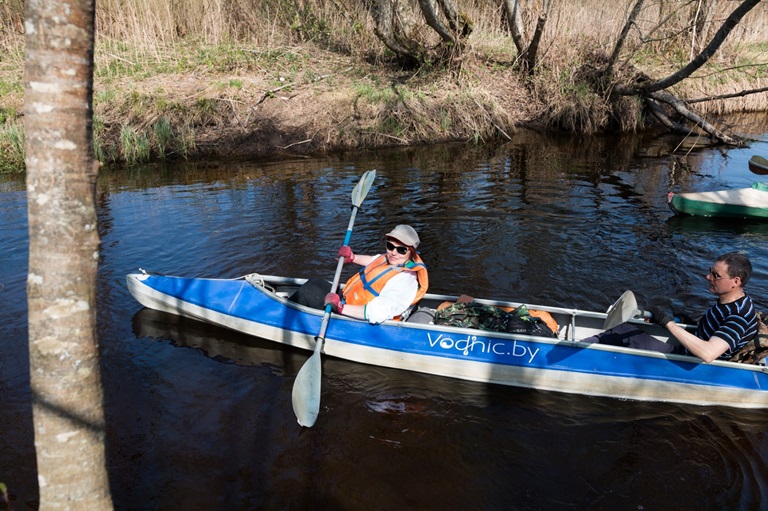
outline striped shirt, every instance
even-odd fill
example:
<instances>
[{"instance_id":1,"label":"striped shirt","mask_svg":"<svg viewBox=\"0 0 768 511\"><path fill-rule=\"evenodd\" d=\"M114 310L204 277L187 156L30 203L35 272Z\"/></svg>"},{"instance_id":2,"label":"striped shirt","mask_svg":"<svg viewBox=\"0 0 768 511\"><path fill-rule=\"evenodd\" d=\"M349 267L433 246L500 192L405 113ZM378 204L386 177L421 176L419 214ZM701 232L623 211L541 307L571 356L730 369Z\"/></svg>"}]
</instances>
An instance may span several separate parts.
<instances>
[{"instance_id":1,"label":"striped shirt","mask_svg":"<svg viewBox=\"0 0 768 511\"><path fill-rule=\"evenodd\" d=\"M729 359L757 334L758 324L756 312L751 298L747 295L733 302L725 304L717 303L712 307L698 323L695 336L707 341L716 336L726 341L730 347L719 359Z\"/></svg>"}]
</instances>

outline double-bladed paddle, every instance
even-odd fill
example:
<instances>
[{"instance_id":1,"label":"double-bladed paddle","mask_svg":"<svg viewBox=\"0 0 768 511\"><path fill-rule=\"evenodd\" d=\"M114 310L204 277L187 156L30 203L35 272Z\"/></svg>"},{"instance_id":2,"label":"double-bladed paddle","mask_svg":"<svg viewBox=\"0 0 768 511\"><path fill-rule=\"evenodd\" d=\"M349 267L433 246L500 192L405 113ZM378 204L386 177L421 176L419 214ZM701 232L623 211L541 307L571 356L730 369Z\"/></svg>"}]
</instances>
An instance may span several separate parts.
<instances>
[{"instance_id":1,"label":"double-bladed paddle","mask_svg":"<svg viewBox=\"0 0 768 511\"><path fill-rule=\"evenodd\" d=\"M327 304L325 308L319 333L317 337L314 352L297 374L292 391L292 405L299 424L306 427L313 427L319 412L321 393L321 353L328 324L330 319L331 305ZM364 173L360 180L353 190L351 196L352 210L343 245L349 245L357 211L365 198L375 178L376 170L371 170ZM339 258L330 293L335 293L338 288L340 277L344 263L344 257Z\"/></svg>"}]
</instances>

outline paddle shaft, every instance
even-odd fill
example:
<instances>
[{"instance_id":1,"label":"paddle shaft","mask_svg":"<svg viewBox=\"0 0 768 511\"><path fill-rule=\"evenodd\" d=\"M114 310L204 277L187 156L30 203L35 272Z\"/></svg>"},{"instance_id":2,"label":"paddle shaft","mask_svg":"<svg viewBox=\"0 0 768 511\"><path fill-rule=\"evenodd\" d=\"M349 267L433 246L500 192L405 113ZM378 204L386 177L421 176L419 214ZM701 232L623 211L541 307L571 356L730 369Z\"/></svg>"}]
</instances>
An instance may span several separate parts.
<instances>
[{"instance_id":1,"label":"paddle shaft","mask_svg":"<svg viewBox=\"0 0 768 511\"><path fill-rule=\"evenodd\" d=\"M316 341L321 344L324 342L324 338L330 318L331 307L329 303L325 308L325 312L322 321L319 333ZM343 266L345 261L345 257L339 257L337 266L330 292L333 293L337 292L338 287ZM352 212L344 240L343 245L348 245L351 239L352 230L356 217L357 212L359 208L357 205L353 205Z\"/></svg>"}]
</instances>

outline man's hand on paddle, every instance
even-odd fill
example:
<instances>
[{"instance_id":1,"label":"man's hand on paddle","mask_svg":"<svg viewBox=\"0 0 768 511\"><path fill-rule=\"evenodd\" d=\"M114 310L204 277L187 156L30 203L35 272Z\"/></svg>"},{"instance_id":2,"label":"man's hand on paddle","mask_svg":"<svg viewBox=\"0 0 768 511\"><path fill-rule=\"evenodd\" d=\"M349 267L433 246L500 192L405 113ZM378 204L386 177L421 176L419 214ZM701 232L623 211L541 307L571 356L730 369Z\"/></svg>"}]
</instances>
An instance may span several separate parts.
<instances>
[{"instance_id":1,"label":"man's hand on paddle","mask_svg":"<svg viewBox=\"0 0 768 511\"><path fill-rule=\"evenodd\" d=\"M669 322L674 321L674 317L670 315L659 306L651 306L646 310L652 314L651 320L656 323L662 326L666 327Z\"/></svg>"}]
</instances>

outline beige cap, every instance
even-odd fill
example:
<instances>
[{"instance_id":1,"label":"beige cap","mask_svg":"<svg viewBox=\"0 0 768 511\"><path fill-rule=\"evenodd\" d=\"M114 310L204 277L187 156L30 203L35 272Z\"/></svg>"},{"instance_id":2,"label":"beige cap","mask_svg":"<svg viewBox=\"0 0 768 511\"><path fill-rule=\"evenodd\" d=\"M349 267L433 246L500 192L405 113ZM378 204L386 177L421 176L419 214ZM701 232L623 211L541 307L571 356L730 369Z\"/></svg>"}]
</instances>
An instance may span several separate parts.
<instances>
[{"instance_id":1,"label":"beige cap","mask_svg":"<svg viewBox=\"0 0 768 511\"><path fill-rule=\"evenodd\" d=\"M419 237L416 231L409 225L398 225L390 232L385 236L387 237L396 239L402 243L415 249L420 243Z\"/></svg>"}]
</instances>

